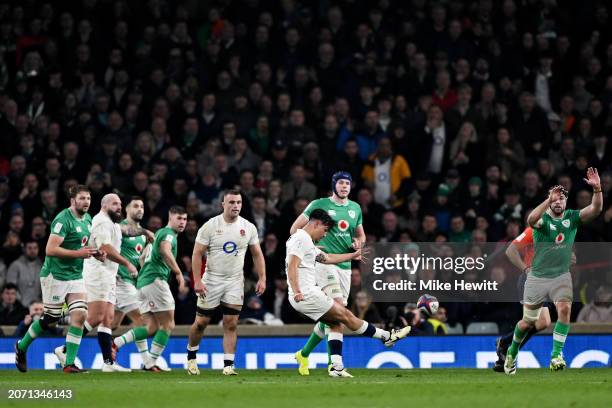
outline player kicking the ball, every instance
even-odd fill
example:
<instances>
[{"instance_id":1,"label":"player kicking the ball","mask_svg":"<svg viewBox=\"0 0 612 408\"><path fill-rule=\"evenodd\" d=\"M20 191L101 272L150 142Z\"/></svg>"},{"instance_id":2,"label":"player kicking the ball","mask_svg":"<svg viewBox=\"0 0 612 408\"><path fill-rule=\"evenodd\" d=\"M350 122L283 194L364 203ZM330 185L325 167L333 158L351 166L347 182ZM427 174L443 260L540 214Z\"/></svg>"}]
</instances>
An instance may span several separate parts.
<instances>
[{"instance_id":1,"label":"player kicking the ball","mask_svg":"<svg viewBox=\"0 0 612 408\"><path fill-rule=\"evenodd\" d=\"M140 311L146 326L135 327L123 335L116 338L114 344L118 349L130 342L146 340L149 335L154 335L150 350L143 360L144 370L158 372L163 370L156 363L166 346L174 326L174 316L175 302L168 283L171 273L174 273L180 289L185 289L185 282L181 271L176 261L177 249L177 235L185 230L187 219L187 214L185 208L178 206L170 207L168 225L155 233L155 237L151 250L147 255L143 266L138 275L137 284L140 302Z\"/></svg>"},{"instance_id":2,"label":"player kicking the ball","mask_svg":"<svg viewBox=\"0 0 612 408\"><path fill-rule=\"evenodd\" d=\"M200 375L196 357L204 331L216 309L221 306L223 317L224 338L223 336L224 362L223 375L237 375L234 366L234 358L237 340L237 325L244 298L244 260L247 248L250 250L258 277L256 288L257 295L261 295L265 290L266 280L264 257L259 244L258 233L255 225L239 216L242 206L242 199L239 191L229 190L224 193L222 205L224 213L212 218L201 227L197 235L192 257L192 268L194 275L194 288L198 296L196 317L189 334L187 371L191 375ZM200 277L203 256L206 256L204 276Z\"/></svg>"},{"instance_id":3,"label":"player kicking the ball","mask_svg":"<svg viewBox=\"0 0 612 408\"><path fill-rule=\"evenodd\" d=\"M516 362L520 345L526 335L538 321L543 303L548 299L554 302L559 316L553 331L553 349L551 354L550 369L554 371L563 370L566 366L562 353L563 348L570 326L571 303L573 298L572 278L569 271L572 258L573 243L579 226L596 218L602 211L603 201L599 175L596 169L588 168L585 182L593 188L593 196L591 204L581 210L566 210L566 204L568 193L561 185L551 188L548 198L534 209L528 216L528 224L533 228L534 248L534 257L530 272L525 283L523 317L516 326L512 343L508 350L504 366L505 374L516 375Z\"/></svg>"},{"instance_id":4,"label":"player kicking the ball","mask_svg":"<svg viewBox=\"0 0 612 408\"><path fill-rule=\"evenodd\" d=\"M317 209L325 210L334 222L326 236L317 243L326 253L335 254L344 254L351 253L362 246L365 241L365 234L362 223L362 214L360 205L348 199L352 185L352 178L349 172L340 171L333 174L331 184L332 196L312 201L305 210L295 221L290 230L291 235L306 225L312 212ZM328 295L342 306L346 306L350 292L351 280L351 262L349 260L335 264L316 263L315 267L316 275L316 284ZM295 357L299 364L298 371L301 375L309 375L309 355L328 333L330 329L322 323L317 323L304 347L295 353ZM344 327L340 324L334 328L335 333L333 336L342 339ZM331 356L330 354L329 368L331 368Z\"/></svg>"},{"instance_id":5,"label":"player kicking the ball","mask_svg":"<svg viewBox=\"0 0 612 408\"><path fill-rule=\"evenodd\" d=\"M309 219L303 229L299 229L287 240L286 259L290 303L294 309L314 320L328 324L332 328L336 328L340 322L354 332L363 336L381 339L385 346L391 346L401 339L406 337L411 330L410 325L398 330L387 331L377 328L373 325L354 316L348 309L336 302L316 284L316 263L332 264L360 259L363 250L359 249L352 253L344 254L328 254L321 251L315 246L315 242L324 238L330 228L335 225L335 221L323 209L316 209L310 213ZM342 339L333 329L327 337L331 356L332 366L329 372L331 377L352 377L346 374L342 360Z\"/></svg>"}]
</instances>

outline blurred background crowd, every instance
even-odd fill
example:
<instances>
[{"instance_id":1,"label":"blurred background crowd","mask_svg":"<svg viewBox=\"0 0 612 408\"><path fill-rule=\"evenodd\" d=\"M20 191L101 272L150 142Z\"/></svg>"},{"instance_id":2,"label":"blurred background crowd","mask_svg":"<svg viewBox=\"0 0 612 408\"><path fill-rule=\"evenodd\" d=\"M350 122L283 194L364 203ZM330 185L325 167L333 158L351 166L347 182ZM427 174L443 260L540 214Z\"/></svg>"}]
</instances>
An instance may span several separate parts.
<instances>
[{"instance_id":1,"label":"blurred background crowd","mask_svg":"<svg viewBox=\"0 0 612 408\"><path fill-rule=\"evenodd\" d=\"M223 189L238 186L244 196L242 215L257 225L268 268L268 290L261 298L245 295L244 322L304 323L288 304L284 274L284 244L291 224L312 199L330 194L330 175L341 169L350 171L354 179L351 197L361 205L368 242L420 241L481 242L509 241L521 233L527 212L545 198L550 185L560 184L570 191L568 207L581 208L589 204L592 192L582 180L589 165L600 169L605 210L595 222L578 230L578 241L612 241L610 194L612 187L612 26L608 1L521 0L339 0L335 1L197 0L90 0L57 2L24 0L0 3L0 282L3 286L0 324L15 325L34 314L40 294L38 276L51 220L67 205L66 190L79 182L92 190L91 215L100 210L100 197L109 192L144 197L146 209L143 224L154 231L164 225L170 204L186 206L190 220L179 241L179 258L185 274L190 275L190 258L197 229L219 210L219 196ZM488 320L501 324L518 316L518 305L447 305L450 323ZM369 320L382 323L413 316L410 308L371 303L354 271L352 308ZM177 293L177 323L192 323L195 305L194 293ZM610 299L598 300L603 315L610 319ZM247 255L246 280L254 278Z\"/></svg>"}]
</instances>

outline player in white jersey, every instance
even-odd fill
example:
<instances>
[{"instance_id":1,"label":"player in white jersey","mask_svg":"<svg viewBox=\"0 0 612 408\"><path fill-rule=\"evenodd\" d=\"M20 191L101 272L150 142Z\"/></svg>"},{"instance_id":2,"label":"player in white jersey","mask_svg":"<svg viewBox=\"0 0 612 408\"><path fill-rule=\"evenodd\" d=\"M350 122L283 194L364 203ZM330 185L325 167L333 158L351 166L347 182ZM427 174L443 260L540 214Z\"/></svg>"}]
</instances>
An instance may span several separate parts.
<instances>
[{"instance_id":1,"label":"player in white jersey","mask_svg":"<svg viewBox=\"0 0 612 408\"><path fill-rule=\"evenodd\" d=\"M237 324L244 297L244 260L247 248L250 250L258 277L256 288L257 295L263 294L266 286L265 263L263 254L260 247L257 229L253 224L239 216L242 206L242 199L239 191L229 190L223 194L223 213L210 219L198 231L192 257L192 268L194 276L194 288L198 296L196 317L189 334L188 355L188 374L199 375L196 356L204 331L216 309L220 306L223 314L224 339L223 341L224 357L223 375L237 375L234 366L234 358L237 340ZM200 277L203 256L206 260L204 275Z\"/></svg>"},{"instance_id":2,"label":"player in white jersey","mask_svg":"<svg viewBox=\"0 0 612 408\"><path fill-rule=\"evenodd\" d=\"M85 260L83 266L83 278L87 295L88 309L88 314L84 329L84 335L98 326L98 338L104 361L102 372L128 372L132 370L120 366L113 361L112 348L112 325L114 317L114 309L116 301L116 276L119 265L123 266L132 274L137 274L137 270L127 259L120 255L122 236L131 234L144 233L143 229L132 229L122 228L118 223L121 219L121 200L117 194L107 194L102 199L100 212L92 218L92 223L90 240L95 248L106 255L106 259L102 262L94 258ZM64 353L63 347L57 347L54 352L63 365Z\"/></svg>"},{"instance_id":3,"label":"player in white jersey","mask_svg":"<svg viewBox=\"0 0 612 408\"><path fill-rule=\"evenodd\" d=\"M317 209L311 212L308 222L302 229L298 229L289 239L286 246L286 262L288 282L288 295L290 303L294 309L315 321L321 321L335 328L341 323L354 332L363 336L381 339L385 345L389 347L408 335L411 329L410 325L398 330L387 331L377 328L371 324L356 317L346 308L335 301L317 285L315 263L334 264L347 261L360 259L362 255L362 249L358 249L354 252L342 254L325 254L314 243L324 237L335 222L327 212L321 209ZM328 343L330 350L332 366L329 372L331 377L353 377L345 371L342 360L342 337L332 330L328 336Z\"/></svg>"}]
</instances>

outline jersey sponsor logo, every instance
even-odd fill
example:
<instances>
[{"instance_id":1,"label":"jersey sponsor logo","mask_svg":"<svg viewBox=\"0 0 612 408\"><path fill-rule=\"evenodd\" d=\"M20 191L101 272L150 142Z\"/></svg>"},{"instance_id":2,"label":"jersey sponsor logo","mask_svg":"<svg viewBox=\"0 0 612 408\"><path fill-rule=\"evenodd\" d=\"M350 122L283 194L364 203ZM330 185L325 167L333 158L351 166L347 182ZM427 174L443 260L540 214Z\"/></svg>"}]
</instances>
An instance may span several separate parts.
<instances>
[{"instance_id":1,"label":"jersey sponsor logo","mask_svg":"<svg viewBox=\"0 0 612 408\"><path fill-rule=\"evenodd\" d=\"M564 240L565 239L565 235L563 233L559 233L556 237L555 239L555 243L557 244L561 244Z\"/></svg>"},{"instance_id":2,"label":"jersey sponsor logo","mask_svg":"<svg viewBox=\"0 0 612 408\"><path fill-rule=\"evenodd\" d=\"M53 230L55 234L56 233L60 233L63 226L63 224L58 222L55 226Z\"/></svg>"},{"instance_id":3,"label":"jersey sponsor logo","mask_svg":"<svg viewBox=\"0 0 612 408\"><path fill-rule=\"evenodd\" d=\"M570 226L570 220L566 219L562 221L562 225L566 228L569 228Z\"/></svg>"},{"instance_id":4,"label":"jersey sponsor logo","mask_svg":"<svg viewBox=\"0 0 612 408\"><path fill-rule=\"evenodd\" d=\"M353 210L349 210L348 212L349 218L350 216L353 220L356 216L356 212Z\"/></svg>"},{"instance_id":5,"label":"jersey sponsor logo","mask_svg":"<svg viewBox=\"0 0 612 408\"><path fill-rule=\"evenodd\" d=\"M143 248L141 244L137 244L135 248L135 251L140 254L141 253Z\"/></svg>"},{"instance_id":6,"label":"jersey sponsor logo","mask_svg":"<svg viewBox=\"0 0 612 408\"><path fill-rule=\"evenodd\" d=\"M88 237L87 236L83 236L82 241L81 239L82 246L85 246L86 245L88 241Z\"/></svg>"},{"instance_id":7,"label":"jersey sponsor logo","mask_svg":"<svg viewBox=\"0 0 612 408\"><path fill-rule=\"evenodd\" d=\"M236 243L232 241L228 241L223 244L223 251L227 254L231 254L235 252L237 255L237 250L238 248Z\"/></svg>"},{"instance_id":8,"label":"jersey sponsor logo","mask_svg":"<svg viewBox=\"0 0 612 408\"><path fill-rule=\"evenodd\" d=\"M328 210L328 215L333 216L337 215L336 214L336 211L332 209L330 210Z\"/></svg>"},{"instance_id":9,"label":"jersey sponsor logo","mask_svg":"<svg viewBox=\"0 0 612 408\"><path fill-rule=\"evenodd\" d=\"M80 232L78 233L82 232L82 228L79 226L76 227L76 232Z\"/></svg>"},{"instance_id":10,"label":"jersey sponsor logo","mask_svg":"<svg viewBox=\"0 0 612 408\"><path fill-rule=\"evenodd\" d=\"M556 231L557 229L555 225L551 224L550 225L550 230Z\"/></svg>"},{"instance_id":11,"label":"jersey sponsor logo","mask_svg":"<svg viewBox=\"0 0 612 408\"><path fill-rule=\"evenodd\" d=\"M348 221L344 220L339 220L337 226L338 224L338 229L343 232L347 230L349 228L349 224Z\"/></svg>"}]
</instances>

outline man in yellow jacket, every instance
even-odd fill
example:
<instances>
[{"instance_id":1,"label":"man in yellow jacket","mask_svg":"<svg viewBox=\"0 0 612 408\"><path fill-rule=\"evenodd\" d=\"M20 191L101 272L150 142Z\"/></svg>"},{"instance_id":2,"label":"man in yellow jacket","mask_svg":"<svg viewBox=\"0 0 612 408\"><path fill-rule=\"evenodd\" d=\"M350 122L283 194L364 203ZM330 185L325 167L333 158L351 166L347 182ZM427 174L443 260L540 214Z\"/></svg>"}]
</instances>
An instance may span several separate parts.
<instances>
[{"instance_id":1,"label":"man in yellow jacket","mask_svg":"<svg viewBox=\"0 0 612 408\"><path fill-rule=\"evenodd\" d=\"M364 167L362 174L365 185L372 189L375 201L388 209L400 207L403 203L404 198L400 191L405 181L411 177L411 172L410 167L406 160L402 155L393 153L391 141L389 138L385 137L379 140L376 152L370 156L370 160Z\"/></svg>"}]
</instances>

